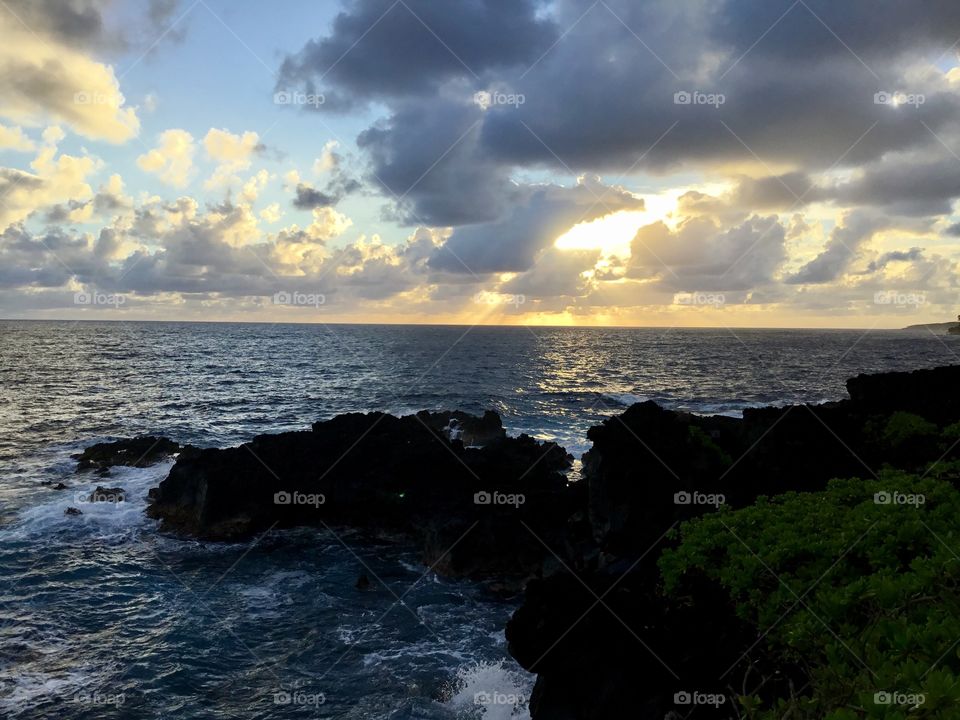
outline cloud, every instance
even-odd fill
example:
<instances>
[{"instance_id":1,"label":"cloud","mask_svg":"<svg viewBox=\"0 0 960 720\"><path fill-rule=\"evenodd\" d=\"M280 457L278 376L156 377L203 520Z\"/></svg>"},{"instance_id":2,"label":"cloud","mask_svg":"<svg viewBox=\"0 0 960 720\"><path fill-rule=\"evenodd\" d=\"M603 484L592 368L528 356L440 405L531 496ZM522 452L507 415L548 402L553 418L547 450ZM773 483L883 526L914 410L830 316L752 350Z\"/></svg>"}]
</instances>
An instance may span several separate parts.
<instances>
[{"instance_id":1,"label":"cloud","mask_svg":"<svg viewBox=\"0 0 960 720\"><path fill-rule=\"evenodd\" d=\"M0 124L0 150L12 150L26 152L30 152L36 149L35 143L25 134L22 128L18 127L8 127Z\"/></svg>"},{"instance_id":2,"label":"cloud","mask_svg":"<svg viewBox=\"0 0 960 720\"><path fill-rule=\"evenodd\" d=\"M786 281L793 284L825 283L837 279L854 260L862 244L871 238L877 232L890 224L886 218L881 218L869 212L855 211L846 215L842 223L833 230L825 247L816 257L805 265Z\"/></svg>"},{"instance_id":3,"label":"cloud","mask_svg":"<svg viewBox=\"0 0 960 720\"><path fill-rule=\"evenodd\" d=\"M401 104L389 119L362 132L357 140L358 147L369 155L372 166L369 182L379 188L391 206L390 216L406 224L442 226L474 224L494 220L506 210L517 188L510 182L509 169L501 164L481 147L479 109L470 103L438 101L433 103L411 102Z\"/></svg>"},{"instance_id":4,"label":"cloud","mask_svg":"<svg viewBox=\"0 0 960 720\"><path fill-rule=\"evenodd\" d=\"M296 187L296 196L293 202L293 206L298 209L310 210L333 205L337 202L337 198L326 194L304 183L298 183Z\"/></svg>"},{"instance_id":5,"label":"cloud","mask_svg":"<svg viewBox=\"0 0 960 720\"><path fill-rule=\"evenodd\" d=\"M618 211L643 209L644 202L622 188L606 186L598 178L582 177L573 188L551 185L526 187L515 191L512 207L498 221L458 228L442 246L435 251L430 261L431 268L454 273L483 274L497 272L517 272L527 270L533 266L539 254L565 232L578 223L591 221Z\"/></svg>"},{"instance_id":6,"label":"cloud","mask_svg":"<svg viewBox=\"0 0 960 720\"><path fill-rule=\"evenodd\" d=\"M960 99L944 73L925 64L937 42L948 48L960 33L960 17L946 0L934 3L921 20L898 8L878 15L861 0L848 5L817 1L793 6L765 5L757 18L740 3L721 1L707 10L696 0L653 0L643 3L618 0L592 5L585 0L562 0L542 9L533 3L472 2L469 10L437 3L410 3L410 7L449 47L449 51L402 5L370 1L353 3L334 21L331 30L285 60L281 82L330 92L332 109L377 99L388 112L359 136L358 144L372 162L371 183L379 187L392 206L388 216L409 224L466 225L499 218L513 191L508 183L516 167L568 173L622 171L668 172L685 168L740 167L765 168L769 177L744 181L733 201L755 212L812 202L816 172L862 166L892 153L941 147L930 131L945 136L960 110ZM924 94L922 106L896 109L874 102L881 78L890 88ZM524 102L480 108L471 100L475 91L492 89L520 95ZM674 94L681 90L724 94L722 107L674 103ZM836 27L858 39L855 56L830 30Z\"/></svg>"},{"instance_id":7,"label":"cloud","mask_svg":"<svg viewBox=\"0 0 960 720\"><path fill-rule=\"evenodd\" d=\"M260 211L260 216L264 221L272 224L273 223L279 222L283 215L279 203L272 203Z\"/></svg>"},{"instance_id":8,"label":"cloud","mask_svg":"<svg viewBox=\"0 0 960 720\"><path fill-rule=\"evenodd\" d=\"M89 183L90 178L100 167L99 161L91 157L80 157L59 153L55 143L63 134L56 128L50 128L44 134L45 144L31 163L32 172L9 168L0 168L0 194L3 198L0 208L0 228L6 229L12 225L23 221L35 213L53 205L66 202L82 202L92 197L94 193Z\"/></svg>"},{"instance_id":9,"label":"cloud","mask_svg":"<svg viewBox=\"0 0 960 720\"><path fill-rule=\"evenodd\" d=\"M137 165L146 172L157 175L161 181L172 186L182 188L189 184L194 174L194 166L193 162L196 149L192 135L184 129L170 129L163 132L159 137L158 146L137 158Z\"/></svg>"},{"instance_id":10,"label":"cloud","mask_svg":"<svg viewBox=\"0 0 960 720\"><path fill-rule=\"evenodd\" d=\"M360 190L362 186L360 182L350 177L338 168L333 171L333 175L327 183L323 191L318 190L308 183L297 182L293 204L296 209L307 210L321 207L334 206L346 196Z\"/></svg>"},{"instance_id":11,"label":"cloud","mask_svg":"<svg viewBox=\"0 0 960 720\"><path fill-rule=\"evenodd\" d=\"M499 291L514 296L523 296L525 303L539 303L548 298L586 296L591 281L584 275L594 268L600 255L599 250L563 251L548 247L531 269L513 278L499 286Z\"/></svg>"},{"instance_id":12,"label":"cloud","mask_svg":"<svg viewBox=\"0 0 960 720\"><path fill-rule=\"evenodd\" d=\"M223 129L211 128L204 138L203 143L207 156L218 164L213 174L204 185L209 189L219 187L239 180L236 174L249 168L255 155L264 151L265 147L259 141L257 132L248 131L241 134L235 134Z\"/></svg>"},{"instance_id":13,"label":"cloud","mask_svg":"<svg viewBox=\"0 0 960 720\"><path fill-rule=\"evenodd\" d=\"M754 216L727 230L711 219L702 217L689 218L680 222L676 229L672 229L662 222L653 223L640 229L632 243L628 273L630 277L654 280L666 289L679 292L745 291L773 283L777 271L787 258L785 247L785 229L775 216Z\"/></svg>"},{"instance_id":14,"label":"cloud","mask_svg":"<svg viewBox=\"0 0 960 720\"><path fill-rule=\"evenodd\" d=\"M825 194L842 206L870 206L883 208L889 213L913 216L945 214L951 211L953 199L960 197L960 161L951 156L943 157L939 151L936 157L902 155L888 156L866 166L859 176L835 186Z\"/></svg>"},{"instance_id":15,"label":"cloud","mask_svg":"<svg viewBox=\"0 0 960 720\"><path fill-rule=\"evenodd\" d=\"M892 263L903 263L916 261L922 259L923 255L923 249L916 246L905 251L892 251L885 253L875 260L871 261L866 271L868 273L873 273L884 269Z\"/></svg>"},{"instance_id":16,"label":"cloud","mask_svg":"<svg viewBox=\"0 0 960 720\"><path fill-rule=\"evenodd\" d=\"M540 4L532 0L478 0L462 4L439 3L432 0L408 0L401 4L386 0L358 0L334 18L330 35L309 41L300 51L287 57L281 66L277 88L282 89L303 86L321 89L326 99L323 109L346 109L371 100L429 94L446 81L458 77L531 64L559 38L557 23L540 15Z\"/></svg>"},{"instance_id":17,"label":"cloud","mask_svg":"<svg viewBox=\"0 0 960 720\"><path fill-rule=\"evenodd\" d=\"M80 200L72 199L63 204L58 204L48 208L44 214L43 221L49 224L67 224L86 223L105 216L129 213L133 208L133 200L124 194L124 185L121 177L117 174L112 174L106 184L100 186L96 194L90 200Z\"/></svg>"},{"instance_id":18,"label":"cloud","mask_svg":"<svg viewBox=\"0 0 960 720\"><path fill-rule=\"evenodd\" d=\"M47 36L49 40L83 50L124 51L140 52L151 48L162 41L182 40L185 33L185 23L173 23L180 4L179 0L126 0L128 13L121 24L106 16L115 4L109 0L4 0L5 10L33 33Z\"/></svg>"},{"instance_id":19,"label":"cloud","mask_svg":"<svg viewBox=\"0 0 960 720\"><path fill-rule=\"evenodd\" d=\"M324 146L320 156L313 163L313 172L318 175L338 169L341 165L342 159L341 155L335 151L339 145L338 141L332 140L327 142Z\"/></svg>"},{"instance_id":20,"label":"cloud","mask_svg":"<svg viewBox=\"0 0 960 720\"><path fill-rule=\"evenodd\" d=\"M90 33L96 33L97 15L88 12L90 5L55 3L61 12L52 13L51 2L34 8L31 17L57 18L57 24L37 23L38 31L25 27L9 11L0 13L0 34L5 39L0 48L0 115L20 125L34 125L51 121L64 123L88 138L122 143L137 135L140 125L135 109L127 107L112 67L96 61L76 46L83 43L64 42L65 37L82 41Z\"/></svg>"}]
</instances>

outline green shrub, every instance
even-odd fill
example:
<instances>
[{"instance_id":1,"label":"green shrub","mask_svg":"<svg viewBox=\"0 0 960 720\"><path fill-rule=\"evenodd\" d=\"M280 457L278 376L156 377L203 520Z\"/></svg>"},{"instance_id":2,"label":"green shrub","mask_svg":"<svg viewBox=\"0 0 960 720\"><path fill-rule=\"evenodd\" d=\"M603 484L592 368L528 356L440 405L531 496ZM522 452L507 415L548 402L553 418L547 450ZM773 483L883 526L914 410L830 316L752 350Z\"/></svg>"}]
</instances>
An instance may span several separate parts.
<instances>
[{"instance_id":1,"label":"green shrub","mask_svg":"<svg viewBox=\"0 0 960 720\"><path fill-rule=\"evenodd\" d=\"M911 413L898 411L892 414L888 420L883 432L883 438L891 447L897 448L912 440L928 438L934 436L939 432L937 426L922 417Z\"/></svg>"},{"instance_id":2,"label":"green shrub","mask_svg":"<svg viewBox=\"0 0 960 720\"><path fill-rule=\"evenodd\" d=\"M717 512L682 524L679 545L666 551L660 561L665 593L674 602L697 602L685 590L704 580L719 584L730 597L739 617L756 626L759 651L768 665L802 669L810 683L790 697L760 699L763 692L740 697L744 717L760 720L827 720L933 718L960 719L960 493L946 482L886 470L879 480L833 480L825 491L761 498L751 507ZM878 693L898 693L924 700L916 707L885 701Z\"/></svg>"}]
</instances>

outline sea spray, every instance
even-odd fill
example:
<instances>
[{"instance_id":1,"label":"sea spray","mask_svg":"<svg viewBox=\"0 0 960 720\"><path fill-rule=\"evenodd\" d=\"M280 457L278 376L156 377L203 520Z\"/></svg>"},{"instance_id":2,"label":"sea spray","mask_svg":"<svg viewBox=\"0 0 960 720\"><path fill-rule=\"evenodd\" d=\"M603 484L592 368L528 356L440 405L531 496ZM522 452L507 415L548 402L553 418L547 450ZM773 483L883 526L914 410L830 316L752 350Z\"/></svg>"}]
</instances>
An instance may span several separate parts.
<instances>
[{"instance_id":1,"label":"sea spray","mask_svg":"<svg viewBox=\"0 0 960 720\"><path fill-rule=\"evenodd\" d=\"M529 718L528 702L532 684L532 676L525 675L522 671L505 668L503 660L496 662L480 662L458 670L446 703L460 718L475 718L485 720L516 720Z\"/></svg>"}]
</instances>

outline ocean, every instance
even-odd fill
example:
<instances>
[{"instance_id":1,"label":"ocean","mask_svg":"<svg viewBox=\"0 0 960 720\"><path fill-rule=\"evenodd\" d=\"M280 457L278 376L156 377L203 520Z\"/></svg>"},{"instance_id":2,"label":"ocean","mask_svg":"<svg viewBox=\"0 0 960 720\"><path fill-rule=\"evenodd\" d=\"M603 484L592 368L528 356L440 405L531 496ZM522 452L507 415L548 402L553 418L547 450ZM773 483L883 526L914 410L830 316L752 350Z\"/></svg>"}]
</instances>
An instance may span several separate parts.
<instances>
[{"instance_id":1,"label":"ocean","mask_svg":"<svg viewBox=\"0 0 960 720\"><path fill-rule=\"evenodd\" d=\"M162 480L172 463L143 469L116 468L108 479L76 474L72 454L97 441L149 433L203 446L232 446L261 433L298 429L345 412L381 410L399 414L444 409L500 412L508 432L557 441L578 457L589 448L586 429L635 402L652 399L670 408L736 416L749 406L839 400L850 375L960 363L960 338L921 331L517 328L489 327L0 321L0 717L40 719L165 718L522 718L534 679L509 659L502 630L520 600L495 597L478 585L428 574L412 552L341 531L299 530L272 533L255 544L202 543L162 536L143 512L148 490ZM123 503L88 506L78 518L63 511L98 484L119 485L129 493ZM359 592L353 585L367 566L373 573L371 589Z\"/></svg>"}]
</instances>

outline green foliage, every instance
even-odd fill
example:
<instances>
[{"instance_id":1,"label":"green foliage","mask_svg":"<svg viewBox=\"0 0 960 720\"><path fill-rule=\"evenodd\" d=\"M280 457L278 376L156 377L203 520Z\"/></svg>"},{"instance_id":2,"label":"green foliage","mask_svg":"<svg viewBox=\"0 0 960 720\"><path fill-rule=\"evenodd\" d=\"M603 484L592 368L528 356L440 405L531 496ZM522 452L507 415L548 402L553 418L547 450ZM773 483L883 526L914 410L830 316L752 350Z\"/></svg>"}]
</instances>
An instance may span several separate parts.
<instances>
[{"instance_id":1,"label":"green foliage","mask_svg":"<svg viewBox=\"0 0 960 720\"><path fill-rule=\"evenodd\" d=\"M949 446L960 440L960 421L947 426L941 431L941 439Z\"/></svg>"},{"instance_id":2,"label":"green foliage","mask_svg":"<svg viewBox=\"0 0 960 720\"><path fill-rule=\"evenodd\" d=\"M883 432L883 440L895 448L899 447L912 440L926 438L936 435L938 431L937 426L920 416L906 412L899 411L892 414L887 422Z\"/></svg>"},{"instance_id":3,"label":"green foliage","mask_svg":"<svg viewBox=\"0 0 960 720\"><path fill-rule=\"evenodd\" d=\"M779 667L801 667L810 682L794 697L761 704L759 697L741 698L743 716L757 720L824 720L935 718L960 718L960 494L950 483L886 470L879 480L833 480L823 493L793 493L758 500L755 505L737 510L726 509L682 524L678 546L665 552L660 561L665 593L678 601L698 577L719 583L729 595L738 615L757 629L761 650ZM883 703L882 692L922 696L920 705Z\"/></svg>"}]
</instances>

